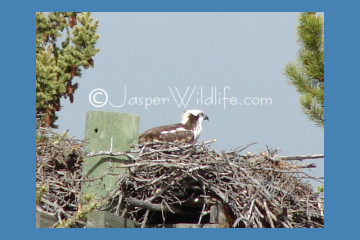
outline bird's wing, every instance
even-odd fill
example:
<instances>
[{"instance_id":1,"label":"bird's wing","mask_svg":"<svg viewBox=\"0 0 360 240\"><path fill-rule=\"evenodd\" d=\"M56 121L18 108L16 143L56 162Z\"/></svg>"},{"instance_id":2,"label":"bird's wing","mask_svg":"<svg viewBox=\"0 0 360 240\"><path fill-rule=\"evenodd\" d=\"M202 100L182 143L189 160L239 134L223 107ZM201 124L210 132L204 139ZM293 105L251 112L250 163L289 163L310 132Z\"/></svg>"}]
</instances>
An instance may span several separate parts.
<instances>
[{"instance_id":1,"label":"bird's wing","mask_svg":"<svg viewBox=\"0 0 360 240\"><path fill-rule=\"evenodd\" d=\"M189 143L194 141L194 135L192 131L188 129L186 129L184 125L180 123L178 124L174 124L161 126L150 129L146 131L139 135L139 142L141 143L157 141L162 141L173 142L177 141L181 143Z\"/></svg>"}]
</instances>

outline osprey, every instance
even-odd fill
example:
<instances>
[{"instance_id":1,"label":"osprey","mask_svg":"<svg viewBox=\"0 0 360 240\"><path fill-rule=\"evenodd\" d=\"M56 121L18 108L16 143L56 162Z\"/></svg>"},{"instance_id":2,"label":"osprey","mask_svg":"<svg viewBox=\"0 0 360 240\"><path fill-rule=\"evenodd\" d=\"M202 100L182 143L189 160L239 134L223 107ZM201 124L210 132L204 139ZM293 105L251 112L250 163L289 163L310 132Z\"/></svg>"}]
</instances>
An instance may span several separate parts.
<instances>
[{"instance_id":1,"label":"osprey","mask_svg":"<svg viewBox=\"0 0 360 240\"><path fill-rule=\"evenodd\" d=\"M157 141L161 141L174 142L176 141L182 143L196 143L199 137L202 130L202 121L210 119L200 110L194 109L192 110L187 110L182 113L181 118L181 123L175 124L166 125L153 128L146 131L139 135L139 143L143 143Z\"/></svg>"}]
</instances>

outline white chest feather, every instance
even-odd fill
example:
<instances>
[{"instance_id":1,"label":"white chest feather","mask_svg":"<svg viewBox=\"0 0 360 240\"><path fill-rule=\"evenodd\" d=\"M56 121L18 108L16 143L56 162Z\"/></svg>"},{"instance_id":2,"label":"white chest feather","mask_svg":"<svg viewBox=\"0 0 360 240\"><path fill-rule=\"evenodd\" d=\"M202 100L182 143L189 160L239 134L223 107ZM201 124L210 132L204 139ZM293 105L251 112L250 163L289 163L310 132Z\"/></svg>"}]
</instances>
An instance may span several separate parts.
<instances>
[{"instance_id":1,"label":"white chest feather","mask_svg":"<svg viewBox=\"0 0 360 240\"><path fill-rule=\"evenodd\" d=\"M199 118L197 123L192 131L194 134L194 143L196 143L197 142L199 137L202 130L202 126L203 118L201 117Z\"/></svg>"}]
</instances>

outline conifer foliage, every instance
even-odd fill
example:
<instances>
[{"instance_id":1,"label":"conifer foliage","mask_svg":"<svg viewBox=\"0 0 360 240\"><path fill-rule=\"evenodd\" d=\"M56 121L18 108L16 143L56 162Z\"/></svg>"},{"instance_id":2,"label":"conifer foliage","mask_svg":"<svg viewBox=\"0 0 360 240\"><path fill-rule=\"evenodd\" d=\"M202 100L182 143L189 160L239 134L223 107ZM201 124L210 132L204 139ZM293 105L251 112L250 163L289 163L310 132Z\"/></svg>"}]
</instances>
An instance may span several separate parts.
<instances>
[{"instance_id":1,"label":"conifer foliage","mask_svg":"<svg viewBox=\"0 0 360 240\"><path fill-rule=\"evenodd\" d=\"M54 12L49 14L39 13L36 14L36 108L37 114L45 114L45 122L46 126L57 127L54 123L57 119L56 112L61 110L60 101L61 97L68 98L72 104L74 100L74 93L78 87L78 83L72 83L74 77L81 77L82 68L86 69L90 67L94 67L94 60L91 58L100 50L94 47L99 37L96 33L98 25L98 19L94 23L90 13L68 12Z\"/></svg>"},{"instance_id":2,"label":"conifer foliage","mask_svg":"<svg viewBox=\"0 0 360 240\"><path fill-rule=\"evenodd\" d=\"M298 41L301 47L297 56L297 61L286 64L284 73L289 80L289 83L295 87L296 91L300 93L300 104L305 114L320 127L324 127L324 22L323 17L313 12L300 13L297 29Z\"/></svg>"}]
</instances>

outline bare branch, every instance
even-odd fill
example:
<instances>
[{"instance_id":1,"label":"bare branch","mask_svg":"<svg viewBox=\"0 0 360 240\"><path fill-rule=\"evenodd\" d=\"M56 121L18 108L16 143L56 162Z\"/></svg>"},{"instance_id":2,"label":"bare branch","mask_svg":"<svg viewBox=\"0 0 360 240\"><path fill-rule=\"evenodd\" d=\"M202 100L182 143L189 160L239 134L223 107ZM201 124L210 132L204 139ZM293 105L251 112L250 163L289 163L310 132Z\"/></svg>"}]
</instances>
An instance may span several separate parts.
<instances>
[{"instance_id":1,"label":"bare branch","mask_svg":"<svg viewBox=\"0 0 360 240\"><path fill-rule=\"evenodd\" d=\"M281 160L298 160L302 161L300 160L311 159L315 159L324 158L324 154L316 154L314 155L302 155L286 156L278 156L277 158Z\"/></svg>"}]
</instances>

